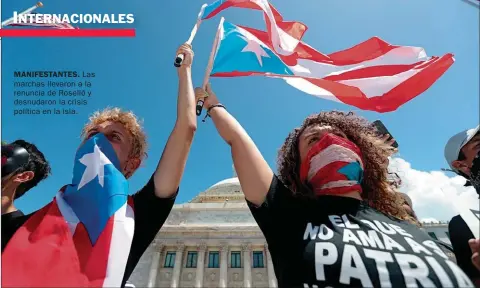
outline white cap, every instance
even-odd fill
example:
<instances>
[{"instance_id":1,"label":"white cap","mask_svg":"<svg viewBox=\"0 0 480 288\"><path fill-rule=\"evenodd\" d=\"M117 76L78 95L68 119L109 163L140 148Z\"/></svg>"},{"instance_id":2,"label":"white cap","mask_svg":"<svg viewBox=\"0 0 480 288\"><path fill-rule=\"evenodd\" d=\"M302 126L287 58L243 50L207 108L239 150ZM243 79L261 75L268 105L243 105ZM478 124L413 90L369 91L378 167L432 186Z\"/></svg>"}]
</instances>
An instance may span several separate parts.
<instances>
[{"instance_id":1,"label":"white cap","mask_svg":"<svg viewBox=\"0 0 480 288\"><path fill-rule=\"evenodd\" d=\"M455 135L449 139L445 147L445 151L444 152L446 160L452 170L458 173L459 171L452 166L452 163L457 160L460 152L463 147L479 132L480 125L475 128L463 131Z\"/></svg>"}]
</instances>

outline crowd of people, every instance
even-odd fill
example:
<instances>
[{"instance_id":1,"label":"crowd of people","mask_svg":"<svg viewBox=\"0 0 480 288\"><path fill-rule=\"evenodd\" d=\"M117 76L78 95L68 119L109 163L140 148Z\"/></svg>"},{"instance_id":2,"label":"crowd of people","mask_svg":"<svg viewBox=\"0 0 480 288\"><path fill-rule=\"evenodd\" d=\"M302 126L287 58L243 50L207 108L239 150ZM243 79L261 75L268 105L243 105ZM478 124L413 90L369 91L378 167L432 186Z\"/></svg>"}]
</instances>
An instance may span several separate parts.
<instances>
[{"instance_id":1,"label":"crowd of people","mask_svg":"<svg viewBox=\"0 0 480 288\"><path fill-rule=\"evenodd\" d=\"M132 239L114 247L122 265L111 275L98 273L98 258L104 248L101 239L110 226L102 225L98 240L92 240L92 249L84 249L81 224L88 228L88 218L81 218L81 206L90 201L85 190L70 188L82 186L83 177L59 189L54 201L38 211L25 215L15 207L15 201L49 176L51 168L45 155L27 139L2 145L2 286L46 287L59 286L69 287L103 286L108 282L113 287L124 287L140 258L163 225L173 206L197 126L196 101L202 99L208 116L214 124L219 134L231 148L231 156L249 208L267 241L279 287L473 287L480 284L480 242L460 215L455 216L449 225L452 246L433 239L424 231L414 211L411 199L389 180L388 159L397 151L369 121L351 112L325 111L308 117L286 137L277 157L277 174L272 170L249 135L221 102L210 85L193 89L191 70L193 55L191 45L183 44L176 53L184 55L183 63L178 69L179 85L176 122L152 177L141 190L128 199L134 215L134 225ZM113 164L121 177L105 177L105 185L119 189L138 169L147 152L146 136L136 116L132 113L116 108L110 108L93 114L81 132L82 138L75 161L83 160L82 147L98 147L103 160ZM478 126L453 136L446 144L445 158L453 171L467 179L480 195L480 135ZM58 207L55 217L69 221L62 210L65 205L71 207L81 222L63 234L62 242L55 237L59 229L45 227L53 207ZM69 255L77 266L54 260L65 248L65 236L73 241L75 253ZM104 219L100 211L105 206L114 207L114 197L106 197L101 206L91 205L88 212L95 219ZM46 246L51 247L41 253L40 259L33 259L30 253ZM60 275L77 271L81 276L67 277ZM448 252L453 252L455 260L448 257Z\"/></svg>"}]
</instances>

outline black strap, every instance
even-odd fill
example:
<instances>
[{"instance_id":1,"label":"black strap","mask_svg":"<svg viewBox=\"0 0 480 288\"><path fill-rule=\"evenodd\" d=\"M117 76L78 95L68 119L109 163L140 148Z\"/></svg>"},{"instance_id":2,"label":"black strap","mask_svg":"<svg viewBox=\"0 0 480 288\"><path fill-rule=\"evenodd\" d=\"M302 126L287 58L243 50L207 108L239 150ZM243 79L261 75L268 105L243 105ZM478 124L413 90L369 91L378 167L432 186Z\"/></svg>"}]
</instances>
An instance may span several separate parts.
<instances>
[{"instance_id":1,"label":"black strap","mask_svg":"<svg viewBox=\"0 0 480 288\"><path fill-rule=\"evenodd\" d=\"M207 117L211 117L210 112L213 108L218 107L220 107L226 110L226 107L222 104L218 103L218 104L213 105L208 108L207 111L207 112L203 120L201 121L204 122L205 122Z\"/></svg>"}]
</instances>

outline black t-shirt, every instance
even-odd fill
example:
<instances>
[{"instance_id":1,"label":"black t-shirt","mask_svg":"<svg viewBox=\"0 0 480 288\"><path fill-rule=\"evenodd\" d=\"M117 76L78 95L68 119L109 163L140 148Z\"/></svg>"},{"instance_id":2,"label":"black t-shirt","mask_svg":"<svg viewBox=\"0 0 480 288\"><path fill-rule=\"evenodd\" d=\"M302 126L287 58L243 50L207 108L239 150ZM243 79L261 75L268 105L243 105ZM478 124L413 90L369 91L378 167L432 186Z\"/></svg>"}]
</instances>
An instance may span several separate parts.
<instances>
[{"instance_id":1,"label":"black t-shirt","mask_svg":"<svg viewBox=\"0 0 480 288\"><path fill-rule=\"evenodd\" d=\"M132 273L140 258L153 240L160 229L166 220L174 204L177 193L172 198L160 198L155 195L155 184L152 176L148 183L137 193L133 197L135 216L135 229L131 247L122 284L123 288ZM18 228L22 226L29 218L33 214L25 215L19 211L14 212L2 215L2 253L6 245ZM20 212L15 215L8 215L16 212Z\"/></svg>"},{"instance_id":2,"label":"black t-shirt","mask_svg":"<svg viewBox=\"0 0 480 288\"><path fill-rule=\"evenodd\" d=\"M458 266L462 268L468 276L472 279L480 278L480 272L473 265L471 260L472 252L470 247L468 241L475 238L469 227L459 214L451 219L448 229L449 229L450 240L452 244L457 261Z\"/></svg>"},{"instance_id":3,"label":"black t-shirt","mask_svg":"<svg viewBox=\"0 0 480 288\"><path fill-rule=\"evenodd\" d=\"M12 237L19 227L20 228L31 215L25 215L21 210L17 210L12 212L3 214L1 218L1 225L2 223L1 232L1 245L2 253L8 242Z\"/></svg>"},{"instance_id":4,"label":"black t-shirt","mask_svg":"<svg viewBox=\"0 0 480 288\"><path fill-rule=\"evenodd\" d=\"M312 199L296 197L275 175L265 201L260 207L248 203L253 215L267 240L279 287L409 287L474 287L468 277L456 264L449 260L437 243L426 233L414 225L386 215L353 198L333 196L322 196Z\"/></svg>"}]
</instances>

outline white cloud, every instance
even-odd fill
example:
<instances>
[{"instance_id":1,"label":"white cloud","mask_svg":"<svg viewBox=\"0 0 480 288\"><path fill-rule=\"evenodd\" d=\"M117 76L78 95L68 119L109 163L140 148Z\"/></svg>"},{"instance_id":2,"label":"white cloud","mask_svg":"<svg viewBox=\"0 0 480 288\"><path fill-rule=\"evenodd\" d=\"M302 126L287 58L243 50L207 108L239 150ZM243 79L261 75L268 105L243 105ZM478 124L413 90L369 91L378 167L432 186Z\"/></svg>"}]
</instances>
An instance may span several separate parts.
<instances>
[{"instance_id":1,"label":"white cloud","mask_svg":"<svg viewBox=\"0 0 480 288\"><path fill-rule=\"evenodd\" d=\"M450 177L441 171L431 171L429 172L416 170L412 168L410 163L400 158L391 158L389 170L398 174L402 180L402 184L400 191L409 195L412 200L413 208L419 219L431 222L448 221L454 216L459 214L456 206L464 207L479 203L478 195L473 187L464 187L466 181L463 177L459 176Z\"/></svg>"}]
</instances>

